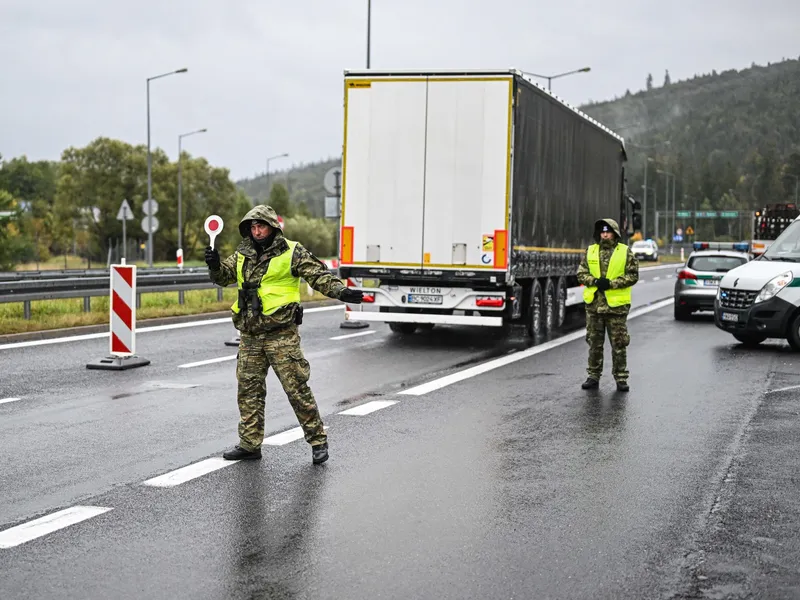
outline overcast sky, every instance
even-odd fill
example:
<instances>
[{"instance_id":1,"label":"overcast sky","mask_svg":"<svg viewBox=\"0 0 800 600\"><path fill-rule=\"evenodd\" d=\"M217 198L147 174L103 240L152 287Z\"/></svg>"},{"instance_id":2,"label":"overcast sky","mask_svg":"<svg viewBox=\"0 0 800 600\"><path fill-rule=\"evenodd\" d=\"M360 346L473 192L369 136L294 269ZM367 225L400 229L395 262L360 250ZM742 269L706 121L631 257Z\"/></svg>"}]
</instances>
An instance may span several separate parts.
<instances>
[{"instance_id":1,"label":"overcast sky","mask_svg":"<svg viewBox=\"0 0 800 600\"><path fill-rule=\"evenodd\" d=\"M177 134L205 127L209 132L183 140L190 153L205 156L215 165L228 167L235 180L264 173L266 157L288 152L291 158L273 161L272 170L339 155L342 141L342 70L366 67L367 0L0 0L0 154L8 158L25 154L31 159L58 159L64 147L85 145L100 135L135 143L146 143L146 78L185 66L190 72L151 82L151 145L164 148L173 160L177 155ZM800 55L800 7L797 0L627 0L621 3L592 0L372 0L372 68L516 68L546 74L590 66L591 72L553 81L553 90L574 105L643 89L648 71L659 86L668 68L674 82L701 73L775 62Z\"/></svg>"}]
</instances>

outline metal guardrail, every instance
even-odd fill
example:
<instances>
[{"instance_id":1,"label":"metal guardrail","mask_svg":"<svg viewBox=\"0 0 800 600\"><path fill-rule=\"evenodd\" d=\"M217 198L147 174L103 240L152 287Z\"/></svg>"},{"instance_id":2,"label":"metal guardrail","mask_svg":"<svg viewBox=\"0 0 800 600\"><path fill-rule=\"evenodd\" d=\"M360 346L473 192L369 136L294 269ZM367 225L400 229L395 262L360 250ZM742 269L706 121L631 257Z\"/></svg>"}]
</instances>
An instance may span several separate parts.
<instances>
[{"instance_id":1,"label":"metal guardrail","mask_svg":"<svg viewBox=\"0 0 800 600\"><path fill-rule=\"evenodd\" d=\"M110 274L108 269L70 273L62 270L60 278L54 272L52 277L21 277L17 279L7 280L1 278L9 273L0 273L0 303L22 303L25 320L31 319L31 302L45 300L83 298L83 312L91 311L91 297L110 296ZM141 307L141 295L145 293L164 292L178 292L178 304L184 304L184 295L185 291L217 288L217 301L223 301L223 288L210 281L207 268L175 269L137 269L136 286L137 295L136 302L137 308Z\"/></svg>"}]
</instances>

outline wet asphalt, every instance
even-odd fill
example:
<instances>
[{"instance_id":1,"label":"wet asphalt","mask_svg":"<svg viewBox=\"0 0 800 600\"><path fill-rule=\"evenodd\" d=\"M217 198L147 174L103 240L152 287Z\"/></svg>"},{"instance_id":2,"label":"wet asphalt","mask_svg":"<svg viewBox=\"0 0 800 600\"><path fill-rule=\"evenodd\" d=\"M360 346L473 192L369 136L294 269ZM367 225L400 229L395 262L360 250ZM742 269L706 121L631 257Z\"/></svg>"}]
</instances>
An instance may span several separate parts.
<instances>
[{"instance_id":1,"label":"wet asphalt","mask_svg":"<svg viewBox=\"0 0 800 600\"><path fill-rule=\"evenodd\" d=\"M20 401L0 406L0 530L75 504L113 508L110 512L19 546L0 550L0 598L582 598L797 597L800 589L797 483L794 454L799 438L797 390L783 390L800 384L796 356L781 342L746 351L704 317L677 324L668 306L631 320L630 394L617 393L608 372L598 392L581 391L587 350L582 338L416 397L396 392L525 349L525 341L500 342L454 328L401 339L379 325L375 334L338 340L340 311L309 314L303 328L304 349L312 365L312 383L330 433L331 461L314 467L304 441L264 448L264 461L236 464L168 489L143 486L143 480L215 455L235 440L234 361L180 370L177 365L236 353L222 343L236 333L226 324L144 334L136 342L153 365L123 373L85 372L85 366L108 342L95 340L4 351L0 397L22 396ZM268 434L297 426L275 379L268 405ZM636 288L635 301L640 306L671 295L672 281L650 281ZM362 417L336 413L371 400L392 400L398 403Z\"/></svg>"}]
</instances>

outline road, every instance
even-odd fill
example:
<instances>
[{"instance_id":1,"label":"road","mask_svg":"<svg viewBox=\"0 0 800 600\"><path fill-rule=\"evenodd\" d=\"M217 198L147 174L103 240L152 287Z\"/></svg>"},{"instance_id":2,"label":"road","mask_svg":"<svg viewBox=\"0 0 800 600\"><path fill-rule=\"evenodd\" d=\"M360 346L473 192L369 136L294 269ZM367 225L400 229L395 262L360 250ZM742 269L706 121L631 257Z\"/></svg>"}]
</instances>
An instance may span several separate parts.
<instances>
[{"instance_id":1,"label":"road","mask_svg":"<svg viewBox=\"0 0 800 600\"><path fill-rule=\"evenodd\" d=\"M101 338L0 347L3 366L0 397L0 413L0 596L15 598L262 598L581 598L742 597L753 588L770 591L758 597L792 597L800 588L796 559L800 546L791 454L800 438L794 385L800 385L796 359L784 343L746 351L704 317L677 324L663 299L672 293L671 269L646 270L634 293L629 358L632 392L617 394L608 375L597 392L584 392L586 348L580 328L562 337L533 347L523 339L499 342L484 332L452 327L408 337L394 336L383 325L356 332L339 329L341 308L308 312L301 332L314 388L330 436L331 461L314 468L306 443L283 438L298 425L275 378L270 374L265 459L257 463L222 463L218 454L236 441L235 349L223 345L236 334L229 322L139 332L137 349L152 365L124 372L87 371L84 364L104 355L108 341ZM54 532L39 536L43 516ZM359 406L365 414L341 414Z\"/></svg>"}]
</instances>

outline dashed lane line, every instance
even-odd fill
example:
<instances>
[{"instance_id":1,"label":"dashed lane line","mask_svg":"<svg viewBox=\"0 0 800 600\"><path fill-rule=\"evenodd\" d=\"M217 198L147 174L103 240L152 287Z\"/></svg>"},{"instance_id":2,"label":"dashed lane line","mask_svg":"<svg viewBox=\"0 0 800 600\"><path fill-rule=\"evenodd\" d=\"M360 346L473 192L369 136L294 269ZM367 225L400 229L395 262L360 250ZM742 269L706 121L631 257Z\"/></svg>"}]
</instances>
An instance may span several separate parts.
<instances>
[{"instance_id":1,"label":"dashed lane line","mask_svg":"<svg viewBox=\"0 0 800 600\"><path fill-rule=\"evenodd\" d=\"M178 368L191 368L201 366L228 361L236 359L238 355L230 355L228 356L220 357L196 362L183 364L178 366Z\"/></svg>"},{"instance_id":2,"label":"dashed lane line","mask_svg":"<svg viewBox=\"0 0 800 600\"><path fill-rule=\"evenodd\" d=\"M339 412L340 415L359 416L363 416L393 405L399 402L397 401L377 401L371 401L361 405Z\"/></svg>"},{"instance_id":3,"label":"dashed lane line","mask_svg":"<svg viewBox=\"0 0 800 600\"><path fill-rule=\"evenodd\" d=\"M6 549L15 547L67 527L98 516L112 510L112 508L93 506L74 506L69 508L47 515L0 532L0 549Z\"/></svg>"},{"instance_id":4,"label":"dashed lane line","mask_svg":"<svg viewBox=\"0 0 800 600\"><path fill-rule=\"evenodd\" d=\"M19 401L22 399L18 397L10 397L12 398L8 398L0 399L0 405L14 402Z\"/></svg>"},{"instance_id":5,"label":"dashed lane line","mask_svg":"<svg viewBox=\"0 0 800 600\"><path fill-rule=\"evenodd\" d=\"M143 485L154 487L173 487L231 465L239 461L227 460L221 457L213 457L175 470L145 481Z\"/></svg>"},{"instance_id":6,"label":"dashed lane line","mask_svg":"<svg viewBox=\"0 0 800 600\"><path fill-rule=\"evenodd\" d=\"M366 331L355 333L342 335L329 338L331 340L341 340L359 337L375 334L377 332L374 330L369 330L371 331Z\"/></svg>"}]
</instances>

